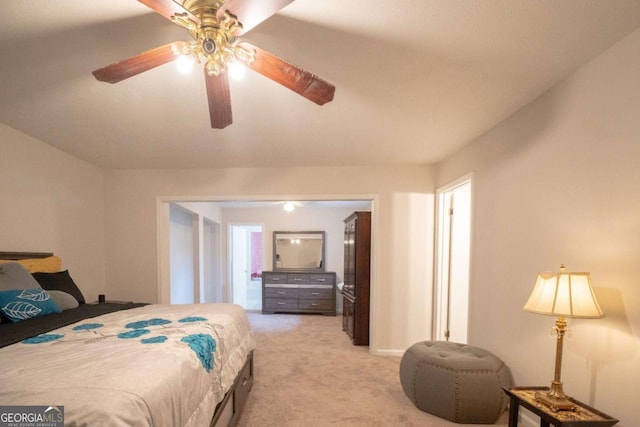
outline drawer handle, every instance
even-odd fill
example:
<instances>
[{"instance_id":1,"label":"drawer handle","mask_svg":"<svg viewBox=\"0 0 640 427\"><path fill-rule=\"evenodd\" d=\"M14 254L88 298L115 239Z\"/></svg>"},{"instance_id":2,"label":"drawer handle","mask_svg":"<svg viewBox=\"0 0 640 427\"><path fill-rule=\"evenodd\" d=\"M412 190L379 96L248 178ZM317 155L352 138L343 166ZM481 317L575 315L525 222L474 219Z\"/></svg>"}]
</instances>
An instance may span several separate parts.
<instances>
[{"instance_id":1,"label":"drawer handle","mask_svg":"<svg viewBox=\"0 0 640 427\"><path fill-rule=\"evenodd\" d=\"M277 293L281 295L285 295L287 293L284 291L277 291Z\"/></svg>"},{"instance_id":2,"label":"drawer handle","mask_svg":"<svg viewBox=\"0 0 640 427\"><path fill-rule=\"evenodd\" d=\"M302 279L300 278L294 278L294 281L302 281Z\"/></svg>"},{"instance_id":3,"label":"drawer handle","mask_svg":"<svg viewBox=\"0 0 640 427\"><path fill-rule=\"evenodd\" d=\"M314 306L318 306L321 304L317 303L313 303L310 305Z\"/></svg>"},{"instance_id":4,"label":"drawer handle","mask_svg":"<svg viewBox=\"0 0 640 427\"><path fill-rule=\"evenodd\" d=\"M286 303L284 302L278 302L278 305L286 305Z\"/></svg>"},{"instance_id":5,"label":"drawer handle","mask_svg":"<svg viewBox=\"0 0 640 427\"><path fill-rule=\"evenodd\" d=\"M280 278L272 278L272 281L280 281Z\"/></svg>"},{"instance_id":6,"label":"drawer handle","mask_svg":"<svg viewBox=\"0 0 640 427\"><path fill-rule=\"evenodd\" d=\"M321 294L318 292L312 292L311 294L315 296L319 296Z\"/></svg>"},{"instance_id":7,"label":"drawer handle","mask_svg":"<svg viewBox=\"0 0 640 427\"><path fill-rule=\"evenodd\" d=\"M245 386L248 382L249 381L248 378L244 377L246 378L243 378L242 382L242 386Z\"/></svg>"},{"instance_id":8,"label":"drawer handle","mask_svg":"<svg viewBox=\"0 0 640 427\"><path fill-rule=\"evenodd\" d=\"M325 280L324 278L318 278L317 281L322 282L326 281Z\"/></svg>"}]
</instances>

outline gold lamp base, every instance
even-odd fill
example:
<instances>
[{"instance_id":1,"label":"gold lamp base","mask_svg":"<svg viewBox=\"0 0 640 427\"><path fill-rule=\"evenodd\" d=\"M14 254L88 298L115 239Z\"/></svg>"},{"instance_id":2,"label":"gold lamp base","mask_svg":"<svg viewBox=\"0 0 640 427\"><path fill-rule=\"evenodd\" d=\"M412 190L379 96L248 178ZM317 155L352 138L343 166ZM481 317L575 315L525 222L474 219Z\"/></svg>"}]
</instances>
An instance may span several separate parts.
<instances>
[{"instance_id":1,"label":"gold lamp base","mask_svg":"<svg viewBox=\"0 0 640 427\"><path fill-rule=\"evenodd\" d=\"M568 396L564 393L562 382L560 381L561 375L561 367L563 347L563 342L567 323L564 317L559 316L556 320L554 330L557 336L556 352L555 369L554 378L548 391L544 392L537 392L535 396L537 401L551 408L553 412L564 411L573 411L577 409L576 405L570 401Z\"/></svg>"},{"instance_id":2,"label":"gold lamp base","mask_svg":"<svg viewBox=\"0 0 640 427\"><path fill-rule=\"evenodd\" d=\"M577 408L576 404L571 401L567 395L563 392L562 383L553 381L549 391L538 392L534 395L537 401L549 407L553 412L564 411L575 411Z\"/></svg>"}]
</instances>

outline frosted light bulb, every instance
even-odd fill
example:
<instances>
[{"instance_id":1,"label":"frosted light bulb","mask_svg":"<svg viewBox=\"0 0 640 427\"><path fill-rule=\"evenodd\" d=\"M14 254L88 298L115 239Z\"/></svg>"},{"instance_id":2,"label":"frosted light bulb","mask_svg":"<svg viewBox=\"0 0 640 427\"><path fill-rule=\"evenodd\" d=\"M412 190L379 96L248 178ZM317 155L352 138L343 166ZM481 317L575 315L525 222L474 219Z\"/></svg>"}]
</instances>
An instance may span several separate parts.
<instances>
[{"instance_id":1,"label":"frosted light bulb","mask_svg":"<svg viewBox=\"0 0 640 427\"><path fill-rule=\"evenodd\" d=\"M192 71L194 62L193 58L191 56L181 55L180 55L176 61L176 65L178 69L181 74L188 74Z\"/></svg>"},{"instance_id":2,"label":"frosted light bulb","mask_svg":"<svg viewBox=\"0 0 640 427\"><path fill-rule=\"evenodd\" d=\"M232 61L228 64L228 68L229 74L234 80L242 80L246 74L246 67L241 63L237 61Z\"/></svg>"}]
</instances>

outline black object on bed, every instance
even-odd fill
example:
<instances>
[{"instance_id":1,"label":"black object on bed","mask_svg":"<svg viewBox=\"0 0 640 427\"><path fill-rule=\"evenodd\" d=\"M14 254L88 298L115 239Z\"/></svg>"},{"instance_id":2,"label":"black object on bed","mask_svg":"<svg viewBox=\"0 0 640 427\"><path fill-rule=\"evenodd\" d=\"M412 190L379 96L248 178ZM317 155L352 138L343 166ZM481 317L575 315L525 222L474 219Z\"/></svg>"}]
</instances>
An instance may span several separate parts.
<instances>
[{"instance_id":1,"label":"black object on bed","mask_svg":"<svg viewBox=\"0 0 640 427\"><path fill-rule=\"evenodd\" d=\"M85 304L85 299L82 293L69 274L68 270L50 273L40 272L31 273L32 275L42 288L48 291L57 290L65 292L73 296L77 300L79 304Z\"/></svg>"},{"instance_id":2,"label":"black object on bed","mask_svg":"<svg viewBox=\"0 0 640 427\"><path fill-rule=\"evenodd\" d=\"M102 304L83 304L76 308L63 311L59 313L55 313L44 316L32 318L15 323L6 323L4 322L0 324L0 348L19 342L23 340L82 320L99 316L103 314L144 306L147 303L106 303Z\"/></svg>"}]
</instances>

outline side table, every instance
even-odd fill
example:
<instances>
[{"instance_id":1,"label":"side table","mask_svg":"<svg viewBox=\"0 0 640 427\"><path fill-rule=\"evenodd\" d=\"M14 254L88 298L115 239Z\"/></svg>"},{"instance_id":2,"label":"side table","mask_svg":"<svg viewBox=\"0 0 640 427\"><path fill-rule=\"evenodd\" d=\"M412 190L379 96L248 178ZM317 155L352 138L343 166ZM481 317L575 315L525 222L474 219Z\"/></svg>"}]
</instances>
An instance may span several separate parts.
<instances>
[{"instance_id":1,"label":"side table","mask_svg":"<svg viewBox=\"0 0 640 427\"><path fill-rule=\"evenodd\" d=\"M569 399L578 406L575 411L559 411L555 412L546 406L536 401L535 396L536 392L548 390L548 387L517 387L509 388L503 387L504 392L510 397L509 422L509 427L517 427L518 423L518 414L520 406L524 407L540 417L540 427L547 427L551 425L558 427L608 427L616 424L619 421L583 403L572 398Z\"/></svg>"}]
</instances>

